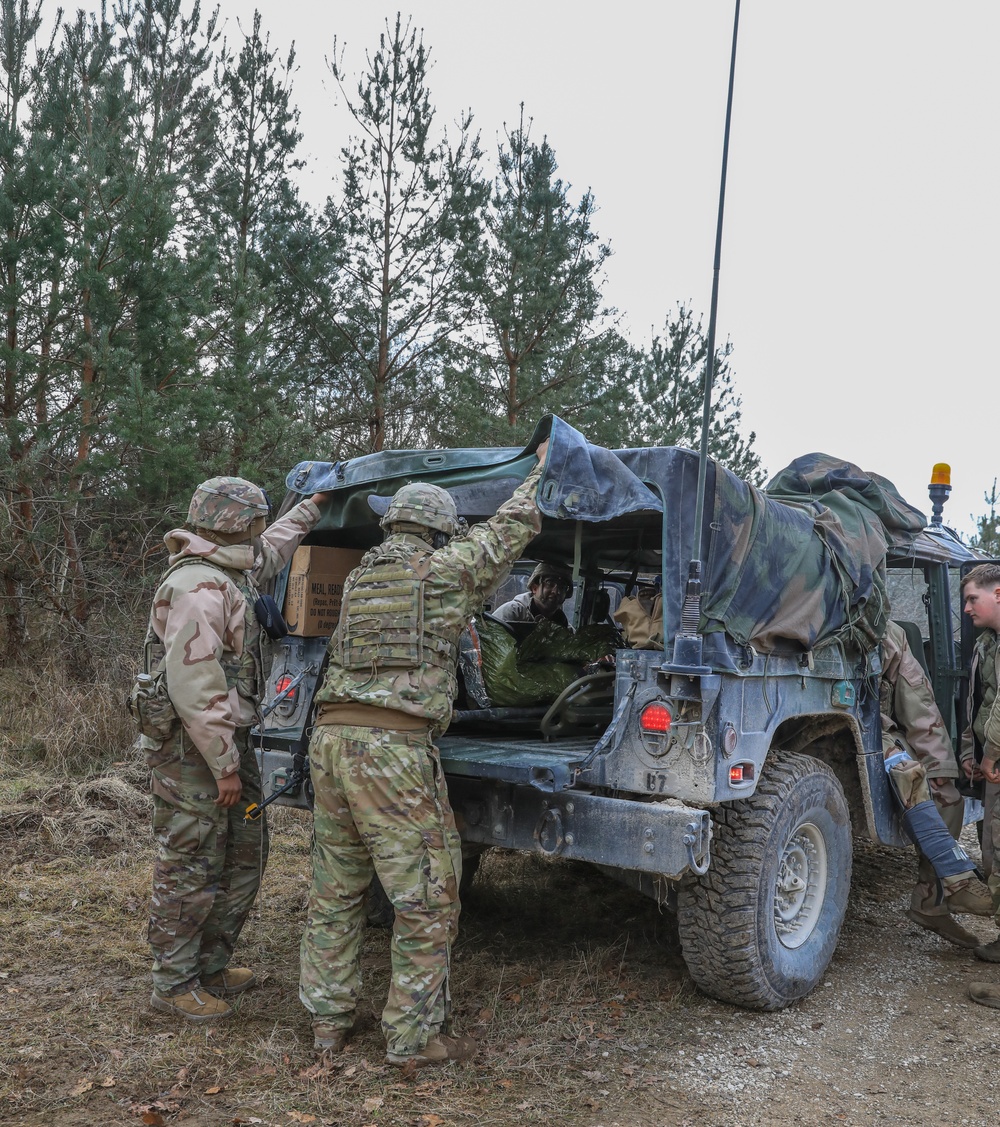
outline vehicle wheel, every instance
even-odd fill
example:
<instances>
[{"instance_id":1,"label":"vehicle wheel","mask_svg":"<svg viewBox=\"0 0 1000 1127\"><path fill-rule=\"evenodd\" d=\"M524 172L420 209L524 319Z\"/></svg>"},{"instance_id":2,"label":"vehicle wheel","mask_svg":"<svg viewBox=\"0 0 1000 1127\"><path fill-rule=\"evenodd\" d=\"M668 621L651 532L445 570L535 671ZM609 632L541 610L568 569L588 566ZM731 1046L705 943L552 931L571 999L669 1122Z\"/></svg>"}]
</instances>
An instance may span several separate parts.
<instances>
[{"instance_id":1,"label":"vehicle wheel","mask_svg":"<svg viewBox=\"0 0 1000 1127\"><path fill-rule=\"evenodd\" d=\"M705 875L678 889L678 925L683 954L690 974L701 991L721 1000L754 1009L779 1010L809 992L823 975L836 945L848 901L852 861L850 816L841 785L828 765L807 755L772 751L755 795L721 806L714 814L711 866Z\"/></svg>"}]
</instances>

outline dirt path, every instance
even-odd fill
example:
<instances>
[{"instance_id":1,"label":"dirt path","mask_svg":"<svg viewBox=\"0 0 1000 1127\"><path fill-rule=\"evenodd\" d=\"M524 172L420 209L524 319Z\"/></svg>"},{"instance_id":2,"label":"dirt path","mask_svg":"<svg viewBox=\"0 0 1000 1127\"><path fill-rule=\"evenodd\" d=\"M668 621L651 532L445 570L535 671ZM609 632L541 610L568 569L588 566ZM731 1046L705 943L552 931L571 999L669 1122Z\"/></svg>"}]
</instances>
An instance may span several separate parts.
<instances>
[{"instance_id":1,"label":"dirt path","mask_svg":"<svg viewBox=\"0 0 1000 1127\"><path fill-rule=\"evenodd\" d=\"M308 824L285 811L276 821L264 899L245 932L240 954L261 972L261 985L244 998L235 1019L214 1029L184 1028L148 1010L147 954L143 934L150 856L145 824L116 810L87 822L84 841L57 822L61 800L48 799L52 817L19 821L9 833L0 808L0 841L9 862L0 876L0 1104L0 1124L23 1127L176 1123L204 1127L243 1124L438 1127L535 1123L609 1127L736 1127L815 1124L994 1125L1000 1122L1000 1100L987 1076L1000 1044L1000 1012L972 1005L965 993L973 978L1000 982L1000 970L917 929L903 915L913 868L908 854L860 846L847 925L826 979L811 996L782 1013L755 1014L713 1002L692 990L669 919L654 906L584 867L512 855L489 855L466 910L456 964L457 1019L483 1046L475 1066L407 1078L385 1065L375 1014L385 993L389 937L373 930L365 939L365 1024L344 1055L323 1068L311 1053L308 1019L296 999L297 949L307 888ZM986 940L994 934L991 922L965 919Z\"/></svg>"}]
</instances>

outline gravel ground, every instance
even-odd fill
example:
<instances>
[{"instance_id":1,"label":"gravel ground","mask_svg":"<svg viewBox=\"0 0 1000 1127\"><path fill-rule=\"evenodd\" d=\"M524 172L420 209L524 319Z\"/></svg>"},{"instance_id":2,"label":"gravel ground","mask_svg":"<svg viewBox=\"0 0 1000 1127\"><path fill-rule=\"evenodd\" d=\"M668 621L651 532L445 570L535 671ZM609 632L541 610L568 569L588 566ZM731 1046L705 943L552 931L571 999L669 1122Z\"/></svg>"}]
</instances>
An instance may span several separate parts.
<instances>
[{"instance_id":1,"label":"gravel ground","mask_svg":"<svg viewBox=\"0 0 1000 1127\"><path fill-rule=\"evenodd\" d=\"M676 1100L677 1118L663 1117L660 1122L699 1125L802 1124L995 1125L1000 1122L1000 1101L992 1081L982 1080L982 1071L1000 1047L1000 1012L973 1004L966 995L970 981L1000 982L1000 970L916 927L905 916L913 864L905 853L874 846L858 849L850 909L836 954L823 983L806 999L782 1012L765 1014L741 1011L697 997L677 1013L671 1050L658 1052L665 1072L663 1089ZM987 941L996 935L992 921L963 917L963 923ZM978 856L975 837L969 830L963 844Z\"/></svg>"}]
</instances>

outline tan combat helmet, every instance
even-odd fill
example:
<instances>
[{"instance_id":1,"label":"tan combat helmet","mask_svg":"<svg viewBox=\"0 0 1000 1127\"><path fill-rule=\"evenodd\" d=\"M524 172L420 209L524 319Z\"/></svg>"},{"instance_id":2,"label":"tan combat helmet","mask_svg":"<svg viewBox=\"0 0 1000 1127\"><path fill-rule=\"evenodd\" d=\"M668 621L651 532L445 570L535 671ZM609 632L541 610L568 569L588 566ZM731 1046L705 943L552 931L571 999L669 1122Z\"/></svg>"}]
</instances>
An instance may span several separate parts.
<instances>
[{"instance_id":1,"label":"tan combat helmet","mask_svg":"<svg viewBox=\"0 0 1000 1127\"><path fill-rule=\"evenodd\" d=\"M225 534L243 533L249 531L256 535L255 522L260 522L260 532L269 512L269 505L263 490L249 481L237 477L222 476L209 479L198 486L193 495L188 512L188 523L194 526Z\"/></svg>"},{"instance_id":2,"label":"tan combat helmet","mask_svg":"<svg viewBox=\"0 0 1000 1127\"><path fill-rule=\"evenodd\" d=\"M451 538L458 531L458 515L454 500L446 490L428 483L416 482L401 487L390 500L379 524L386 530L396 523L410 523L441 531Z\"/></svg>"}]
</instances>

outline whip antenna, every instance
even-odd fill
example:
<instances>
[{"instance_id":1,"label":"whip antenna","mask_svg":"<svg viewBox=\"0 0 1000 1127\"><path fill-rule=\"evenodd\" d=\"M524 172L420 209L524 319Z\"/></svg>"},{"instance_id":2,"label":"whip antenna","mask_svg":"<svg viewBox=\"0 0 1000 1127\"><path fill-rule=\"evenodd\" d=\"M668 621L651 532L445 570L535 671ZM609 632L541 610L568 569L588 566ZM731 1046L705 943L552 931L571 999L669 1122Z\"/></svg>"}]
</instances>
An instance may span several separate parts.
<instances>
[{"instance_id":1,"label":"whip antenna","mask_svg":"<svg viewBox=\"0 0 1000 1127\"><path fill-rule=\"evenodd\" d=\"M674 641L673 662L666 669L679 672L684 668L691 673L710 672L702 663L702 639L698 632L700 615L702 562L700 558L702 529L704 521L709 432L711 417L711 397L715 366L715 348L722 236L739 21L740 0L736 0L735 7L723 150L706 361L701 439L700 444L695 511L694 538L679 632Z\"/></svg>"}]
</instances>

